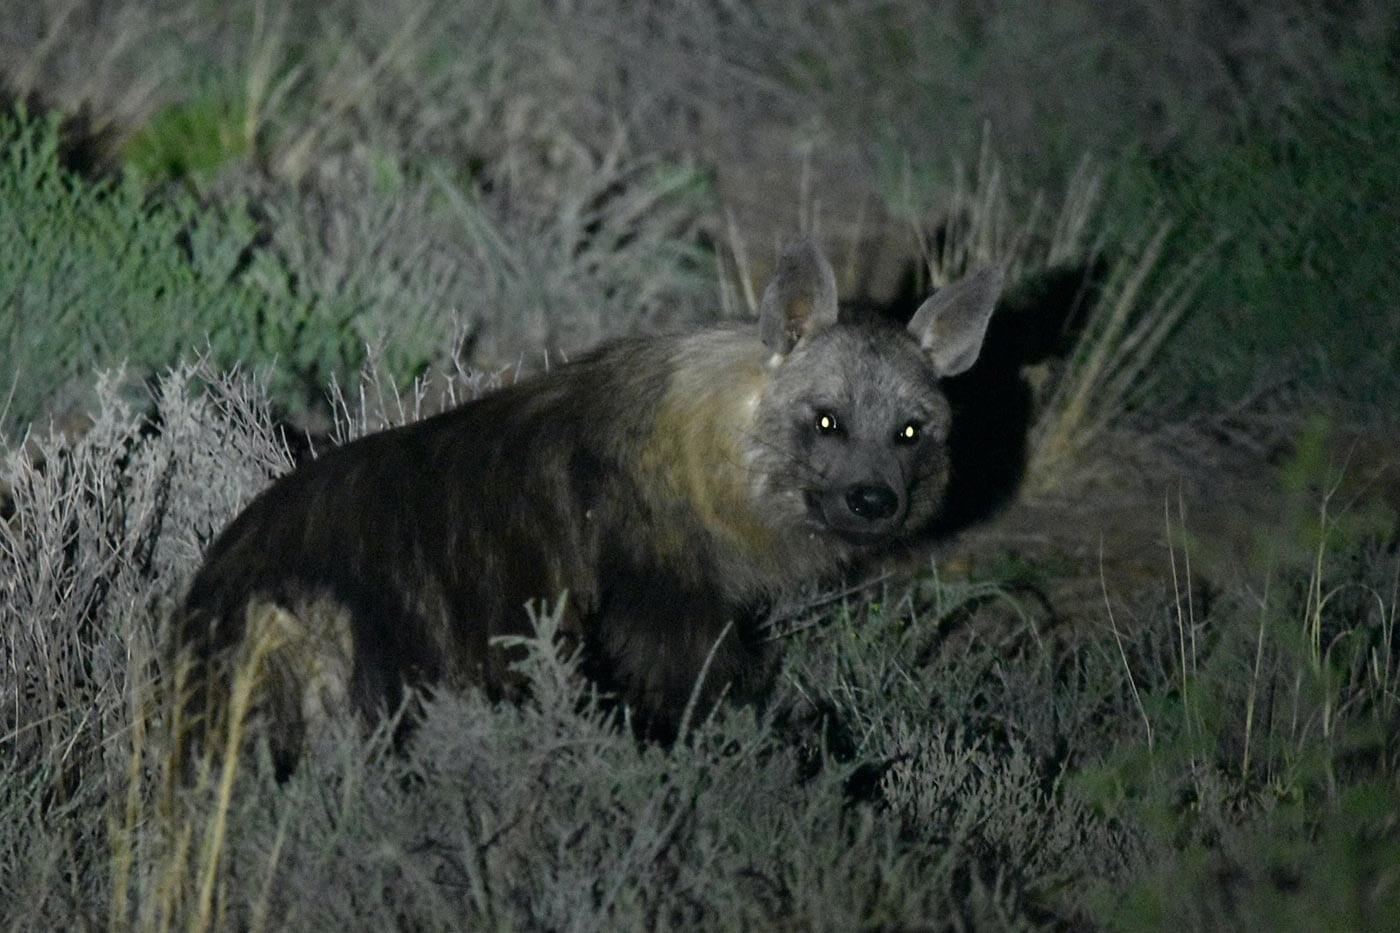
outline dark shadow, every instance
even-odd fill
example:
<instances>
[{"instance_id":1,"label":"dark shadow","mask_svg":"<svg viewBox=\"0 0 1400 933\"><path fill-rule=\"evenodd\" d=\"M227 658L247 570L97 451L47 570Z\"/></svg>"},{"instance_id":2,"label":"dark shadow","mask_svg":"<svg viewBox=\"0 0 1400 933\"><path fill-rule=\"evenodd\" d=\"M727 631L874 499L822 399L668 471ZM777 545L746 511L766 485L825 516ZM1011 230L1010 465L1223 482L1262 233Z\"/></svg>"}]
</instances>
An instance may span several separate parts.
<instances>
[{"instance_id":1,"label":"dark shadow","mask_svg":"<svg viewBox=\"0 0 1400 933\"><path fill-rule=\"evenodd\" d=\"M51 115L58 115L57 158L61 167L81 177L94 180L115 178L120 169L114 154L118 140L117 130L111 124L99 124L89 105L85 104L74 114L63 113L36 92L19 93L0 79L0 113L12 117L24 112L31 121L46 119Z\"/></svg>"}]
</instances>

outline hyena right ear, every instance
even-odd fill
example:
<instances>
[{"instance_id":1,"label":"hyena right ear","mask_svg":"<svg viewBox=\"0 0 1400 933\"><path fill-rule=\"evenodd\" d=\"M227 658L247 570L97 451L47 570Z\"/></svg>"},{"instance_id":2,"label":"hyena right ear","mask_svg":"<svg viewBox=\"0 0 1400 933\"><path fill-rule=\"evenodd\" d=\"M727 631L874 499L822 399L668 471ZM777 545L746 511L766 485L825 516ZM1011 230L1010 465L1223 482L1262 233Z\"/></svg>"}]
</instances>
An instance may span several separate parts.
<instances>
[{"instance_id":1,"label":"hyena right ear","mask_svg":"<svg viewBox=\"0 0 1400 933\"><path fill-rule=\"evenodd\" d=\"M836 323L838 313L836 280L830 263L811 239L804 237L787 243L779 257L774 275L764 293L759 310L760 334L764 345L778 355L786 355L802 337Z\"/></svg>"},{"instance_id":2,"label":"hyena right ear","mask_svg":"<svg viewBox=\"0 0 1400 933\"><path fill-rule=\"evenodd\" d=\"M1002 289L1004 273L1000 267L983 267L941 288L924 302L915 313L908 328L932 363L939 377L954 376L971 367L978 357L986 332L988 323Z\"/></svg>"}]
</instances>

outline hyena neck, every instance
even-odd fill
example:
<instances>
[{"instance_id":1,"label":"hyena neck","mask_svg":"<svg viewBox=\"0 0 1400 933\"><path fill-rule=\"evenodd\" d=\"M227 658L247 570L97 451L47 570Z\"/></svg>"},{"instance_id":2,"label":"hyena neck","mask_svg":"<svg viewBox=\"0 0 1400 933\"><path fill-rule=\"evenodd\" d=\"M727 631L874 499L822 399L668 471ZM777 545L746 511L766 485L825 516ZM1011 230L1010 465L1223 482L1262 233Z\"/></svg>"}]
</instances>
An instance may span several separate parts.
<instances>
[{"instance_id":1,"label":"hyena neck","mask_svg":"<svg viewBox=\"0 0 1400 933\"><path fill-rule=\"evenodd\" d=\"M769 379L766 352L754 333L736 329L704 332L677 340L671 353L668 384L658 403L649 435L641 448L639 465L652 510L657 513L664 530L656 544L678 556L701 557L721 567L721 577L743 591L765 591L790 576L791 568L777 565L775 531L766 525L753 502L753 485L746 451L750 443L757 406Z\"/></svg>"}]
</instances>

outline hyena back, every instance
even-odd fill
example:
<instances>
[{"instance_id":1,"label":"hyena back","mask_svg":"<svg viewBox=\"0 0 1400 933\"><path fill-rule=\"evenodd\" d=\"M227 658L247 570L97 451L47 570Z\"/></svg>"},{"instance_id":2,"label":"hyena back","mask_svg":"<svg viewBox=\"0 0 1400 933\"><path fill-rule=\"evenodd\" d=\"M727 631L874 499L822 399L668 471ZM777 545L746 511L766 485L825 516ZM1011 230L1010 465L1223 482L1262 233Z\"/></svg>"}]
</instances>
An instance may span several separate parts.
<instances>
[{"instance_id":1,"label":"hyena back","mask_svg":"<svg viewBox=\"0 0 1400 933\"><path fill-rule=\"evenodd\" d=\"M255 499L217 538L185 599L177 631L195 664L196 712L210 715L229 695L229 669L258 637L275 641L262 696L279 761L290 764L318 720L344 706L370 714L397 707L409 686L474 683L494 697L512 697L520 689L494 636L528 632L527 602L567 595L561 637L582 649L585 672L629 707L647 734L670 739L704 669L698 698L752 697L766 685L772 661L760 629L762 611L778 595L904 541L935 517L947 479L946 439L951 413L936 383L974 362L1002 281L990 268L941 289L920 308L907 329L838 316L834 275L818 249L805 239L786 248L761 302L759 326L716 327L687 335L618 340L585 357L431 418L349 442L283 477Z\"/></svg>"}]
</instances>

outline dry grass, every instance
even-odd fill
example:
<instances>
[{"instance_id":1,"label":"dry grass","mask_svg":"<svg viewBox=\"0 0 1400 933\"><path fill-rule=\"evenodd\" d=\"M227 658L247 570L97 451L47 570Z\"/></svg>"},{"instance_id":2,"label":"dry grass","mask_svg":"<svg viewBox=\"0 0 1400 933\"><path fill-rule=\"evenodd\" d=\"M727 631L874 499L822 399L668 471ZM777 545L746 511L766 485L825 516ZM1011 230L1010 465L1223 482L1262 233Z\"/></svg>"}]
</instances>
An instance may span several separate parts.
<instances>
[{"instance_id":1,"label":"dry grass","mask_svg":"<svg viewBox=\"0 0 1400 933\"><path fill-rule=\"evenodd\" d=\"M1149 398L1154 382L1162 376L1154 365L1162 348L1192 308L1207 256L1199 253L1180 268L1163 268L1163 245L1172 227L1165 219L1149 229L1147 235L1128 242L1112 265L1088 320L1078 350L1058 382L1034 428L1027 472L1029 491L1043 491L1053 487L1074 465L1076 456L1094 446L1139 403Z\"/></svg>"},{"instance_id":2,"label":"dry grass","mask_svg":"<svg viewBox=\"0 0 1400 933\"><path fill-rule=\"evenodd\" d=\"M811 229L851 248L836 257L847 282L863 261L857 245L898 227L899 250L923 255L928 288L993 262L1019 281L1065 265L1104 268L1082 342L1039 399L1027 483L1066 510L1000 550L966 586L935 574L848 592L801 617L772 704L691 723L690 740L667 753L631 742L548 637L525 644L531 700L507 707L450 691L429 698L415 739L393 755L383 730L352 729L279 785L248 719L271 643L255 645L231 683L227 720L188 771L179 759L183 684L160 625L213 533L291 459L273 430L265 391L198 369L159 379L154 419L105 384L102 410L84 436L11 445L0 478L14 513L0 520L0 629L0 781L0 925L16 928L214 929L894 927L928 921L983 928L1255 927L1326 916L1361 929L1396 905L1400 567L1391 524L1360 528L1325 479L1297 496L1309 515L1248 515L1267 562L1222 574L1186 511L1201 487L1158 501L1165 469L1152 473L1151 532L1066 492L1087 458L1141 411L1163 352L1189 316L1212 251L1173 259L1168 216L1113 219L1097 150L1193 151L1307 92L1334 93L1333 47L1386 35L1378 2L1334 14L1309 1L1228 21L1189 4L1015 6L973 14L945 5L715 7L396 0L235 4L42 0L5 13L0 69L13 92L36 91L129 137L191 99L231 100L234 157L209 177L179 179L213 201L250 194L272 237L248 276L349 308L370 365L335 398L338 439L419 417L552 354L620 332L752 313L773 230ZM1084 528L1098 520L1112 546L1133 535L1135 566L1101 551L1097 578L1081 564ZM402 365L375 331L396 326L434 345ZM1082 584L1103 599L1093 613L1062 614L1055 587ZM319 318L291 326L306 347ZM1129 481L1105 473L1110 497Z\"/></svg>"}]
</instances>

